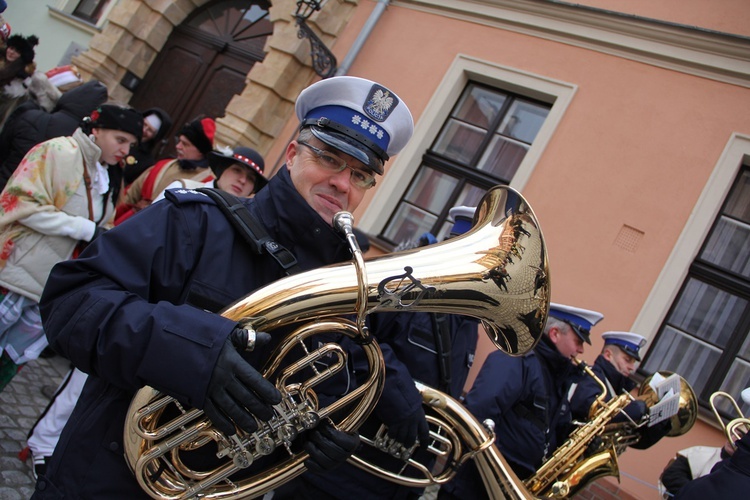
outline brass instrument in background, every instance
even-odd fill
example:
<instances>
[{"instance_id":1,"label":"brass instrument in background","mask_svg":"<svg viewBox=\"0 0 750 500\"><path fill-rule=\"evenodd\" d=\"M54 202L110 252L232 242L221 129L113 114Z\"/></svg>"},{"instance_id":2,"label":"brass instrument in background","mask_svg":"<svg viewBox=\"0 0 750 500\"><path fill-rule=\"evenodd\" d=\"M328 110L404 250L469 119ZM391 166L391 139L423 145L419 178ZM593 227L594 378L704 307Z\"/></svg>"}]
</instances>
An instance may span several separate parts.
<instances>
[{"instance_id":1,"label":"brass instrument in background","mask_svg":"<svg viewBox=\"0 0 750 500\"><path fill-rule=\"evenodd\" d=\"M430 429L429 451L439 459L433 468L415 460L409 455L401 457L404 461L402 470L394 471L368 462L355 455L350 459L351 463L364 470L385 480L410 487L422 488L432 485L442 485L452 480L459 468L472 459L478 470L490 499L528 499L532 498L500 453L496 445L492 422L480 423L460 402L444 393L416 381L417 388L422 396ZM377 445L366 440L365 442L373 446Z\"/></svg>"},{"instance_id":2,"label":"brass instrument in background","mask_svg":"<svg viewBox=\"0 0 750 500\"><path fill-rule=\"evenodd\" d=\"M541 467L524 483L531 493L544 498L566 498L574 495L594 480L606 476L614 476L619 480L619 466L617 457L629 446L636 444L641 437L639 430L648 424L647 417L641 422L634 422L628 418L625 422L612 423L612 419L622 412L626 406L636 399L628 393L621 394L606 402L607 390L604 384L586 364L574 358L574 362L582 367L585 373L596 381L602 391L592 406L590 420L573 431L569 437ZM682 435L691 429L697 418L697 399L692 388L684 378L680 377L681 386L678 412L670 418L670 429L666 435L671 437ZM643 381L639 388L637 399L643 400L649 408L658 402L655 392L650 384L653 375ZM672 374L663 370L660 374L666 377Z\"/></svg>"},{"instance_id":3,"label":"brass instrument in background","mask_svg":"<svg viewBox=\"0 0 750 500\"><path fill-rule=\"evenodd\" d=\"M750 419L746 418L740 408L735 399L728 393L721 391L717 391L711 395L709 402L720 426L724 432L729 443L736 449L736 442L744 436L750 429ZM731 420L725 424L723 419L719 413L715 401L719 398L723 398L728 400L732 406L734 411L738 416Z\"/></svg>"},{"instance_id":4,"label":"brass instrument in background","mask_svg":"<svg viewBox=\"0 0 750 500\"><path fill-rule=\"evenodd\" d=\"M228 308L221 314L252 329L272 333L278 328L309 321L284 338L261 373L282 392L282 402L276 406L273 420L259 423L258 431L250 435L240 431L230 438L217 431L200 410L182 407L175 399L149 387L141 389L132 400L125 425L126 458L144 492L157 499L189 498L196 495L216 499L256 497L304 473L305 452L292 452L291 443L298 434L317 425L321 419L330 419L337 428L348 431L357 429L375 406L383 383L383 356L364 325L365 316L374 312L441 312L477 317L496 347L512 355L522 355L533 348L543 331L549 309L549 281L546 249L534 213L520 194L509 187L497 186L488 191L475 211L473 228L468 233L439 244L364 261L351 229L351 216L337 217L336 226L345 232L354 257L352 262L317 269L284 278L255 291ZM311 352L303 341L317 333L339 332L362 344L371 367L366 383L329 405L321 408L315 386L346 367L346 354L338 344L325 344ZM214 447L224 463L211 470L193 470L180 455L209 445ZM267 468L238 479L254 461L278 450L284 457ZM338 361L321 373L313 363L324 356ZM293 350L302 348L305 357L296 361L285 360ZM302 370L315 373L309 380L297 380ZM338 316L356 314L356 322ZM445 427L458 425L449 418ZM483 443L487 440L477 436L475 441Z\"/></svg>"}]
</instances>

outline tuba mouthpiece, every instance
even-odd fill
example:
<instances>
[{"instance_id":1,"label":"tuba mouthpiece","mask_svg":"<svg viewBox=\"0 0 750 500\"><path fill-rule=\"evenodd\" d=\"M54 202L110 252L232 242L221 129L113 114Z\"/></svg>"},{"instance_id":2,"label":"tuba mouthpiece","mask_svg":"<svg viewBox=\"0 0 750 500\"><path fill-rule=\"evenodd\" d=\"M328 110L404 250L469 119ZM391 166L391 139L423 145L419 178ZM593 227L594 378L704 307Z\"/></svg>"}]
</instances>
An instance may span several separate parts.
<instances>
[{"instance_id":1,"label":"tuba mouthpiece","mask_svg":"<svg viewBox=\"0 0 750 500\"><path fill-rule=\"evenodd\" d=\"M354 219L352 214L346 211L342 211L335 214L333 220L333 226L339 231L345 235L349 234L353 231L353 227Z\"/></svg>"}]
</instances>

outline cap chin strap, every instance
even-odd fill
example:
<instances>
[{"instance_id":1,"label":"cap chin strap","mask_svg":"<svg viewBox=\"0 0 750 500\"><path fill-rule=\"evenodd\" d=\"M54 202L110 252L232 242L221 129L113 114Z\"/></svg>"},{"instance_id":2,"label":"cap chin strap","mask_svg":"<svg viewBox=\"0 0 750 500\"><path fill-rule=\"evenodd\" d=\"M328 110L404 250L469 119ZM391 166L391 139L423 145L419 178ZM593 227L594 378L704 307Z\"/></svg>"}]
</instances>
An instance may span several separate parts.
<instances>
[{"instance_id":1,"label":"cap chin strap","mask_svg":"<svg viewBox=\"0 0 750 500\"><path fill-rule=\"evenodd\" d=\"M384 163L390 158L383 149L364 135L357 132L348 127L336 123L325 117L320 118L310 118L306 119L301 122L300 129L309 126L316 126L325 129L327 128L343 134L361 143L371 149Z\"/></svg>"}]
</instances>

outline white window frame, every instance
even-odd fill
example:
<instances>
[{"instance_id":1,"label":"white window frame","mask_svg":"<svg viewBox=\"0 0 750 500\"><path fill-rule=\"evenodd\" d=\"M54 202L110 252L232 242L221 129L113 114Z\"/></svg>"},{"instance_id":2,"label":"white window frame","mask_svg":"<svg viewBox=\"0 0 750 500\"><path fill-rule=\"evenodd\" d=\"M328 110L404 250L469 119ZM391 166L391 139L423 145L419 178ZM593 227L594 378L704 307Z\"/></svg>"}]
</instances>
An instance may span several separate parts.
<instances>
[{"instance_id":1,"label":"white window frame","mask_svg":"<svg viewBox=\"0 0 750 500\"><path fill-rule=\"evenodd\" d=\"M728 141L692 212L644 305L632 326L632 330L646 336L649 341L653 340L676 298L688 274L690 267L695 260L716 218L719 213L742 166L750 164L750 136L734 132Z\"/></svg>"},{"instance_id":2,"label":"white window frame","mask_svg":"<svg viewBox=\"0 0 750 500\"><path fill-rule=\"evenodd\" d=\"M102 28L107 21L109 15L114 7L118 4L120 0L112 0L102 12L100 19L95 25L75 16L72 14L80 0L58 0L55 4L47 6L51 16L95 34Z\"/></svg>"},{"instance_id":3,"label":"white window frame","mask_svg":"<svg viewBox=\"0 0 750 500\"><path fill-rule=\"evenodd\" d=\"M543 152L547 147L565 112L577 90L576 85L465 55L459 54L454 60L424 111L417 121L414 134L408 144L394 160L358 224L360 228L371 234L379 234L388 220L387 214L394 212L406 188L417 173L423 154L431 145L469 81L479 82L503 90L552 104L548 116L510 183L512 187L522 192Z\"/></svg>"}]
</instances>

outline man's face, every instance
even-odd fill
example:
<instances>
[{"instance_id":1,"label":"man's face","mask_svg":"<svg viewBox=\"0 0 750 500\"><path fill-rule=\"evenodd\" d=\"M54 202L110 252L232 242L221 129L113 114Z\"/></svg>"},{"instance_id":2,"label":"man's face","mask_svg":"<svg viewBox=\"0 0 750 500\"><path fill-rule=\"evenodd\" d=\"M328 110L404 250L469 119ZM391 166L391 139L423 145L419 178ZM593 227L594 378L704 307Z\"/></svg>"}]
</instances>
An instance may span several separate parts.
<instances>
[{"instance_id":1,"label":"man's face","mask_svg":"<svg viewBox=\"0 0 750 500\"><path fill-rule=\"evenodd\" d=\"M255 173L245 166L238 163L234 163L225 169L221 176L216 183L219 189L239 197L248 197L252 193L255 186Z\"/></svg>"},{"instance_id":2,"label":"man's face","mask_svg":"<svg viewBox=\"0 0 750 500\"><path fill-rule=\"evenodd\" d=\"M137 139L133 134L118 130L98 128L93 128L92 133L95 137L97 146L102 150L101 162L113 165L119 163L125 156L129 154L130 148L136 144Z\"/></svg>"},{"instance_id":3,"label":"man's face","mask_svg":"<svg viewBox=\"0 0 750 500\"><path fill-rule=\"evenodd\" d=\"M191 160L202 160L204 157L203 153L184 135L179 135L176 145L177 157L178 159Z\"/></svg>"},{"instance_id":4,"label":"man's face","mask_svg":"<svg viewBox=\"0 0 750 500\"><path fill-rule=\"evenodd\" d=\"M144 120L143 125L142 137L142 141L148 141L154 138L157 132L157 131L148 121Z\"/></svg>"},{"instance_id":5,"label":"man's face","mask_svg":"<svg viewBox=\"0 0 750 500\"><path fill-rule=\"evenodd\" d=\"M626 377L630 376L635 372L636 359L628 354L624 351L615 346L610 346L604 351L604 356L616 369L619 373Z\"/></svg>"},{"instance_id":6,"label":"man's face","mask_svg":"<svg viewBox=\"0 0 750 500\"><path fill-rule=\"evenodd\" d=\"M555 327L550 330L549 336L552 341L561 355L567 358L583 354L584 350L583 341L567 324L565 327L559 329Z\"/></svg>"},{"instance_id":7,"label":"man's face","mask_svg":"<svg viewBox=\"0 0 750 500\"><path fill-rule=\"evenodd\" d=\"M355 186L351 182L351 169L345 168L339 172L331 171L320 165L318 159L309 148L292 141L287 148L286 157L286 163L289 170L292 182L299 193L307 202L328 224L332 224L333 216L340 211L352 212L360 205L366 190ZM310 138L307 142L313 147L328 151L344 160L351 168L367 170L363 164L354 158L331 147L315 138Z\"/></svg>"}]
</instances>

